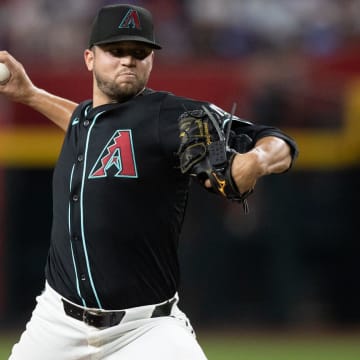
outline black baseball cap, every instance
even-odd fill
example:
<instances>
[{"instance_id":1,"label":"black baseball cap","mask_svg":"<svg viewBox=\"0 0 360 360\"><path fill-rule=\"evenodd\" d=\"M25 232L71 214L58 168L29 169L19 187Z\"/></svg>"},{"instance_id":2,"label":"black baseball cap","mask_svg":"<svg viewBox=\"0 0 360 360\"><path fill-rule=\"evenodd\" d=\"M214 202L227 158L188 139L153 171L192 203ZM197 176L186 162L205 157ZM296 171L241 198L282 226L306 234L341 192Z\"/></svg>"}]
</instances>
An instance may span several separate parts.
<instances>
[{"instance_id":1,"label":"black baseball cap","mask_svg":"<svg viewBox=\"0 0 360 360\"><path fill-rule=\"evenodd\" d=\"M123 4L117 4L115 5L108 5L100 9L93 23L89 43L89 48L96 45L125 41L136 41L148 44L155 49L161 49L161 47L155 40L153 25L152 14L146 9L138 6Z\"/></svg>"}]
</instances>

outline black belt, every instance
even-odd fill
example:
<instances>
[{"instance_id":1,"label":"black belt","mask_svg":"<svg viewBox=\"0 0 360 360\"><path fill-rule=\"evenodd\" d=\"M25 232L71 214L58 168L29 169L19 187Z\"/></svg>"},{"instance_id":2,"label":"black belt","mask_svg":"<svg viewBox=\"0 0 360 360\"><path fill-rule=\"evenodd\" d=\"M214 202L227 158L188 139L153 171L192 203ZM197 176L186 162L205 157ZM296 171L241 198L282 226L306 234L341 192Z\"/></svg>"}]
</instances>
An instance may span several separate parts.
<instances>
[{"instance_id":1,"label":"black belt","mask_svg":"<svg viewBox=\"0 0 360 360\"><path fill-rule=\"evenodd\" d=\"M72 303L71 303L64 299L62 299L64 310L67 315L73 318L81 321L87 324L101 329L110 327L118 325L122 320L126 314L126 310L114 311L103 311L95 309L85 309ZM165 303L158 305L156 305L150 317L153 318L165 316L169 316L176 299L174 298Z\"/></svg>"}]
</instances>

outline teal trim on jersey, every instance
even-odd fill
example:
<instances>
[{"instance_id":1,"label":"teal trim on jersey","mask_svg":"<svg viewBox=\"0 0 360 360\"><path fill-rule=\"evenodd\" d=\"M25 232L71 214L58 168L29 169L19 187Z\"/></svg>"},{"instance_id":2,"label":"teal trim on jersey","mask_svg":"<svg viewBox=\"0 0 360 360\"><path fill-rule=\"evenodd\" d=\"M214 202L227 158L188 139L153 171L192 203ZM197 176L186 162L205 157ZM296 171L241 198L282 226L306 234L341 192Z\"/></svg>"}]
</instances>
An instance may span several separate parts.
<instances>
[{"instance_id":1,"label":"teal trim on jersey","mask_svg":"<svg viewBox=\"0 0 360 360\"><path fill-rule=\"evenodd\" d=\"M102 111L95 116L91 125L88 132L85 145L84 163L80 194L80 209L81 229L81 233L84 252L89 279L91 286L94 295L99 308L102 309L102 306L100 301L93 281L89 260L87 250L85 233L84 228L84 216L83 201L84 185L85 187L86 170L87 158L89 143L90 136L97 119L105 111Z\"/></svg>"},{"instance_id":2,"label":"teal trim on jersey","mask_svg":"<svg viewBox=\"0 0 360 360\"><path fill-rule=\"evenodd\" d=\"M86 303L84 299L81 294L79 283L79 279L77 269L75 257L71 240L71 205L69 201L68 214L68 221L69 237L70 243L71 253L74 269L76 281L76 287L78 295L82 301L84 307L85 305L86 307ZM71 171L70 179L70 183L69 190L71 194L71 192L73 175L75 166L75 164L74 164Z\"/></svg>"},{"instance_id":3,"label":"teal trim on jersey","mask_svg":"<svg viewBox=\"0 0 360 360\"><path fill-rule=\"evenodd\" d=\"M86 117L91 106L89 105L85 108L84 113L85 117Z\"/></svg>"},{"instance_id":4,"label":"teal trim on jersey","mask_svg":"<svg viewBox=\"0 0 360 360\"><path fill-rule=\"evenodd\" d=\"M79 123L79 117L76 117L73 121L71 125L73 126Z\"/></svg>"}]
</instances>

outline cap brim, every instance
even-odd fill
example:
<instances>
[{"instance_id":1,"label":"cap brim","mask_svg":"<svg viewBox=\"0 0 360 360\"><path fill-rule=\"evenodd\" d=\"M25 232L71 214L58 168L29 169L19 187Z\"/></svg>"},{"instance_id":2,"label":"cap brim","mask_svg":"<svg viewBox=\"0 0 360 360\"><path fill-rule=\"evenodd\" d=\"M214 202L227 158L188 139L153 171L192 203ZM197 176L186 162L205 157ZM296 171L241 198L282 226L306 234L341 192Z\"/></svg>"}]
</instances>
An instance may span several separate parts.
<instances>
[{"instance_id":1,"label":"cap brim","mask_svg":"<svg viewBox=\"0 0 360 360\"><path fill-rule=\"evenodd\" d=\"M128 36L124 35L120 35L122 36L117 36L101 41L95 42L92 44L90 44L90 47L94 45L98 45L128 41L132 41L144 43L150 46L154 49L163 49L160 45L145 38L131 35Z\"/></svg>"}]
</instances>

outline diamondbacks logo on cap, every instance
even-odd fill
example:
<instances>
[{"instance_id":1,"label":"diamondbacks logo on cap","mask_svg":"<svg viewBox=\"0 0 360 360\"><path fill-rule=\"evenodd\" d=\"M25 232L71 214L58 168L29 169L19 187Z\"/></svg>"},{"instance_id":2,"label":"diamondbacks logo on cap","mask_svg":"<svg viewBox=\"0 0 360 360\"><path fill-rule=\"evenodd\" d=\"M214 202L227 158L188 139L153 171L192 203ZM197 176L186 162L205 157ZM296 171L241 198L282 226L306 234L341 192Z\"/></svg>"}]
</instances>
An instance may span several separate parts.
<instances>
[{"instance_id":1,"label":"diamondbacks logo on cap","mask_svg":"<svg viewBox=\"0 0 360 360\"><path fill-rule=\"evenodd\" d=\"M122 20L119 26L119 28L128 28L141 30L141 26L139 16L137 11L133 9L129 9L128 11Z\"/></svg>"}]
</instances>

